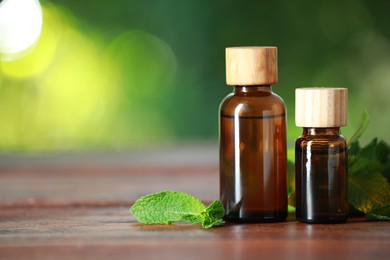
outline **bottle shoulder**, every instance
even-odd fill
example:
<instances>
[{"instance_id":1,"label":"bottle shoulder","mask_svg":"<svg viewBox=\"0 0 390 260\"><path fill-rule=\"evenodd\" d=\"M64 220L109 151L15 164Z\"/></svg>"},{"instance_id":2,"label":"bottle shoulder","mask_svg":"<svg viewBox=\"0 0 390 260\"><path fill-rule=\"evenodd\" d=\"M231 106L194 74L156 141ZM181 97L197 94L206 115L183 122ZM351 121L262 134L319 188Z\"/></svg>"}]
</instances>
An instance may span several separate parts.
<instances>
[{"instance_id":1,"label":"bottle shoulder","mask_svg":"<svg viewBox=\"0 0 390 260\"><path fill-rule=\"evenodd\" d=\"M272 92L267 93L251 93L247 95L237 95L234 93L227 95L222 101L220 107L220 112L229 115L233 115L238 107L240 110L240 115L251 115L262 114L267 111L273 114L285 114L286 110L285 104L283 100L279 96Z\"/></svg>"},{"instance_id":2,"label":"bottle shoulder","mask_svg":"<svg viewBox=\"0 0 390 260\"><path fill-rule=\"evenodd\" d=\"M346 139L341 135L324 135L320 136L306 135L300 135L296 140L295 145L297 149L307 149L309 148L318 150L325 149L335 149L346 148L347 144Z\"/></svg>"}]
</instances>

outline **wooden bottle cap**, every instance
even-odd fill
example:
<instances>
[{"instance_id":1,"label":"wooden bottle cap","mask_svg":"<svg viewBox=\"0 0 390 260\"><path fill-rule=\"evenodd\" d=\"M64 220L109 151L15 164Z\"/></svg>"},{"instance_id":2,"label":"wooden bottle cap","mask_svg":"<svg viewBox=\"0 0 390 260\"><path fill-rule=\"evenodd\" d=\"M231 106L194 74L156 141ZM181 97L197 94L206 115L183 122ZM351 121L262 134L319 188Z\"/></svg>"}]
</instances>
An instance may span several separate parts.
<instances>
[{"instance_id":1,"label":"wooden bottle cap","mask_svg":"<svg viewBox=\"0 0 390 260\"><path fill-rule=\"evenodd\" d=\"M231 47L226 49L226 81L228 85L269 85L277 83L277 47Z\"/></svg>"},{"instance_id":2,"label":"wooden bottle cap","mask_svg":"<svg viewBox=\"0 0 390 260\"><path fill-rule=\"evenodd\" d=\"M346 88L298 88L295 92L295 122L297 126L304 127L338 127L345 126L347 123L348 91Z\"/></svg>"}]
</instances>

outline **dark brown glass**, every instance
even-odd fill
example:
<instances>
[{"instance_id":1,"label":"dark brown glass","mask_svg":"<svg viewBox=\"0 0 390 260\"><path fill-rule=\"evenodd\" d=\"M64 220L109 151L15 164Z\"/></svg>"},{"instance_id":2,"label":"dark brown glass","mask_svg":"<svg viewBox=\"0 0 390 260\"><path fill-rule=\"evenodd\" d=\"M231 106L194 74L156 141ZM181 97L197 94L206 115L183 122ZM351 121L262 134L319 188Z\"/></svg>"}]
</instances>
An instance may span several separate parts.
<instances>
[{"instance_id":1,"label":"dark brown glass","mask_svg":"<svg viewBox=\"0 0 390 260\"><path fill-rule=\"evenodd\" d=\"M304 128L303 133L296 141L296 153L295 157L296 171L296 217L299 221L309 223L341 223L347 220L348 203L347 194L347 150L346 141L340 134L340 128Z\"/></svg>"},{"instance_id":2,"label":"dark brown glass","mask_svg":"<svg viewBox=\"0 0 390 260\"><path fill-rule=\"evenodd\" d=\"M226 97L221 104L220 109L220 198L226 210L225 220L243 222L260 222L283 221L287 216L286 166L287 162L286 149L286 112L284 102L280 97L273 93L270 86L235 86L234 92Z\"/></svg>"}]
</instances>

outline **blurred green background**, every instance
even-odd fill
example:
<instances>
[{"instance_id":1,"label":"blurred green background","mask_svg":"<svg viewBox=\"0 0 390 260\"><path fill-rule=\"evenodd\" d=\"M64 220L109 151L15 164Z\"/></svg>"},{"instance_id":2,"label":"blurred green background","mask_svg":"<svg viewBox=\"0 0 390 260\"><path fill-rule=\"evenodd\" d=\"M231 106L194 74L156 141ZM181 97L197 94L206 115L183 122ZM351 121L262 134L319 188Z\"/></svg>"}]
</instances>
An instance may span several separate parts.
<instances>
[{"instance_id":1,"label":"blurred green background","mask_svg":"<svg viewBox=\"0 0 390 260\"><path fill-rule=\"evenodd\" d=\"M348 138L357 126L363 110L367 107L371 123L363 137L363 143L379 136L389 142L390 116L390 1L308 1L241 1L131 0L97 1L58 0L41 2L44 17L41 37L29 54L18 60L0 62L0 151L5 152L25 152L79 150L110 150L185 141L218 141L218 105L233 88L225 85L225 46L270 45L279 47L279 83L272 88L285 100L288 111L288 136L290 149L301 130L294 125L294 89L298 87L324 86L349 88L349 125L341 131Z\"/></svg>"}]
</instances>

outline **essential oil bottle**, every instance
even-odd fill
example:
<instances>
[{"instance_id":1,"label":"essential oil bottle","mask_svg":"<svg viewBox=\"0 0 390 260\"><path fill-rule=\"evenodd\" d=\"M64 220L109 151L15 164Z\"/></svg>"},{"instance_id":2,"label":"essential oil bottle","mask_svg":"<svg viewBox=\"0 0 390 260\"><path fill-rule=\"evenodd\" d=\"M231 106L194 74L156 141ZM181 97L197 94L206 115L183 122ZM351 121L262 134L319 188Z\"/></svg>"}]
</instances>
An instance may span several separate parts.
<instances>
[{"instance_id":1,"label":"essential oil bottle","mask_svg":"<svg viewBox=\"0 0 390 260\"><path fill-rule=\"evenodd\" d=\"M220 198L226 210L225 220L239 222L264 222L283 221L287 216L287 204L286 171L287 158L286 153L286 109L283 100L277 95L273 93L271 85L277 83L277 47L234 47L226 49L226 77L227 85L233 86L233 93L229 94L221 103L220 108Z\"/></svg>"},{"instance_id":2,"label":"essential oil bottle","mask_svg":"<svg viewBox=\"0 0 390 260\"><path fill-rule=\"evenodd\" d=\"M300 88L296 90L295 110L296 116L295 118L297 126L303 127L303 133L296 141L295 149L296 185L296 217L298 221L309 223L341 223L347 220L348 201L347 196L347 189L348 185L347 180L347 148L346 141L340 133L340 127L347 125L347 98L348 92L346 88Z\"/></svg>"}]
</instances>

